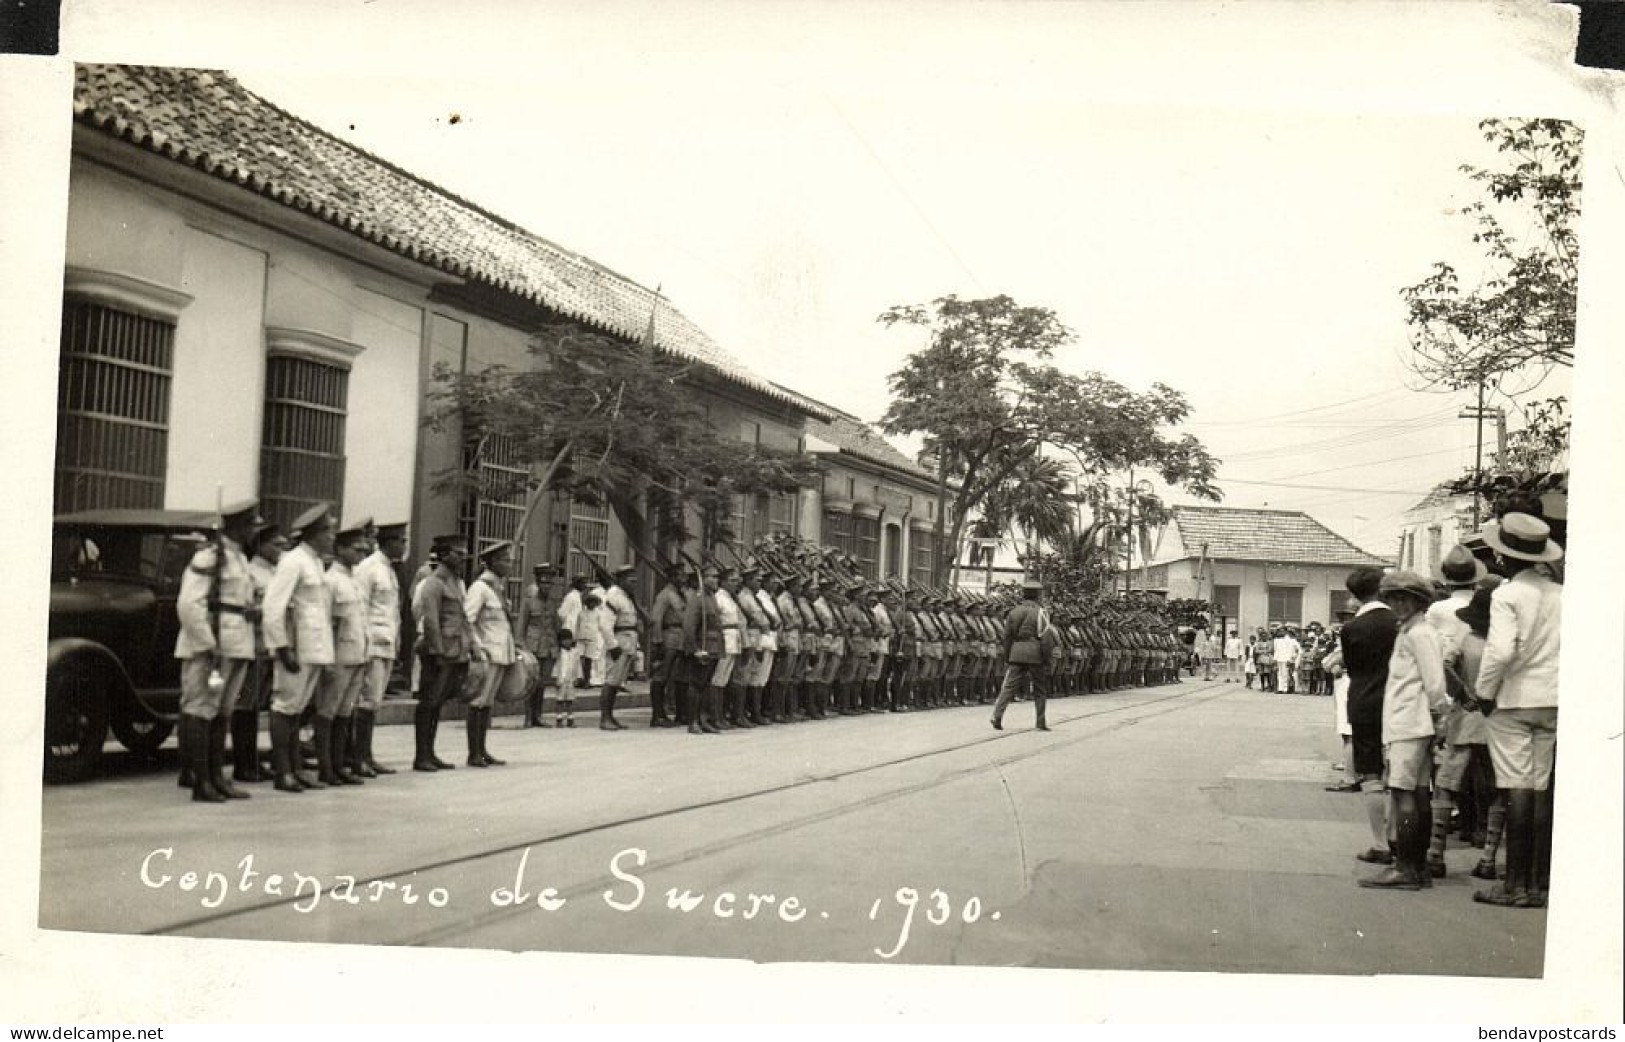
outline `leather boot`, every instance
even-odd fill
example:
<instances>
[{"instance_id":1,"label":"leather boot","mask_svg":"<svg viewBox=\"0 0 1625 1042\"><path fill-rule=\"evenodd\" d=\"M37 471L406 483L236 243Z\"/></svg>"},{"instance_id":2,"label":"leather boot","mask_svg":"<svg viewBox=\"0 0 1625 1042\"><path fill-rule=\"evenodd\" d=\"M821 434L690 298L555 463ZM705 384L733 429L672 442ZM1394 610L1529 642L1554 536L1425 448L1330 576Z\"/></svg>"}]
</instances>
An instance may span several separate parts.
<instances>
[{"instance_id":1,"label":"leather boot","mask_svg":"<svg viewBox=\"0 0 1625 1042\"><path fill-rule=\"evenodd\" d=\"M229 799L249 799L250 794L235 787L225 771L226 755L226 741L231 721L223 716L219 716L208 722L208 760L210 771L210 780L216 790Z\"/></svg>"},{"instance_id":2,"label":"leather boot","mask_svg":"<svg viewBox=\"0 0 1625 1042\"><path fill-rule=\"evenodd\" d=\"M487 766L503 766L508 762L495 757L489 752L487 745L493 711L493 707L485 707L481 712L480 741L480 752Z\"/></svg>"},{"instance_id":3,"label":"leather boot","mask_svg":"<svg viewBox=\"0 0 1625 1042\"><path fill-rule=\"evenodd\" d=\"M230 729L233 765L233 780L249 784L258 783L267 780L260 771L258 757L258 713L252 710L236 710L231 714Z\"/></svg>"},{"instance_id":4,"label":"leather boot","mask_svg":"<svg viewBox=\"0 0 1625 1042\"><path fill-rule=\"evenodd\" d=\"M351 768L354 748L352 725L353 716L339 716L334 718L331 728L331 736L332 748L331 755L334 774L340 784L355 786L364 785L364 780Z\"/></svg>"},{"instance_id":5,"label":"leather boot","mask_svg":"<svg viewBox=\"0 0 1625 1042\"><path fill-rule=\"evenodd\" d=\"M228 798L215 787L209 765L209 721L190 715L182 715L178 729L184 733L182 743L190 770L192 802L224 803Z\"/></svg>"},{"instance_id":6,"label":"leather boot","mask_svg":"<svg viewBox=\"0 0 1625 1042\"><path fill-rule=\"evenodd\" d=\"M607 723L609 730L624 730L625 726L614 717L614 710L621 688L613 686L606 686L601 699L602 711L601 723Z\"/></svg>"},{"instance_id":7,"label":"leather boot","mask_svg":"<svg viewBox=\"0 0 1625 1042\"><path fill-rule=\"evenodd\" d=\"M439 769L431 755L433 708L421 702L416 706L414 714L415 754L413 764L413 770L421 772L433 772Z\"/></svg>"},{"instance_id":8,"label":"leather boot","mask_svg":"<svg viewBox=\"0 0 1625 1042\"><path fill-rule=\"evenodd\" d=\"M372 710L360 710L357 715L358 739L361 745L360 755L363 763L376 777L396 773L395 769L381 764L375 757L373 743L376 724L376 713Z\"/></svg>"},{"instance_id":9,"label":"leather boot","mask_svg":"<svg viewBox=\"0 0 1625 1042\"><path fill-rule=\"evenodd\" d=\"M696 710L701 718L701 727L703 732L713 734L721 733L722 689L710 684L704 686L700 707Z\"/></svg>"},{"instance_id":10,"label":"leather boot","mask_svg":"<svg viewBox=\"0 0 1625 1042\"><path fill-rule=\"evenodd\" d=\"M468 752L466 762L469 767L478 768L485 768L487 764L481 751L481 738L480 731L482 710L470 706L466 711L465 718L465 732Z\"/></svg>"},{"instance_id":11,"label":"leather boot","mask_svg":"<svg viewBox=\"0 0 1625 1042\"><path fill-rule=\"evenodd\" d=\"M348 748L349 754L347 766L351 773L363 779L374 779L378 774L370 764L370 725L374 716L370 710L357 709L352 718Z\"/></svg>"},{"instance_id":12,"label":"leather boot","mask_svg":"<svg viewBox=\"0 0 1625 1042\"><path fill-rule=\"evenodd\" d=\"M438 731L444 709L444 702L439 706L433 707L429 714L427 753L430 761L440 770L455 770L455 765L439 758L435 752Z\"/></svg>"},{"instance_id":13,"label":"leather boot","mask_svg":"<svg viewBox=\"0 0 1625 1042\"><path fill-rule=\"evenodd\" d=\"M269 716L269 725L275 790L284 792L301 793L305 790L293 772L292 757L296 752L292 749L295 718L289 715L272 711Z\"/></svg>"},{"instance_id":14,"label":"leather boot","mask_svg":"<svg viewBox=\"0 0 1625 1042\"><path fill-rule=\"evenodd\" d=\"M195 787L196 781L193 770L190 747L192 730L186 721L190 718L183 713L178 720L176 728L177 749L180 767L177 778L177 786L184 789L191 789Z\"/></svg>"},{"instance_id":15,"label":"leather boot","mask_svg":"<svg viewBox=\"0 0 1625 1042\"><path fill-rule=\"evenodd\" d=\"M324 786L337 786L343 784L336 771L334 763L333 718L318 714L315 718L313 727L314 741L318 764L317 780Z\"/></svg>"},{"instance_id":16,"label":"leather boot","mask_svg":"<svg viewBox=\"0 0 1625 1042\"><path fill-rule=\"evenodd\" d=\"M746 691L745 718L752 726L763 726L766 722L761 715L763 690L759 687L748 687Z\"/></svg>"}]
</instances>

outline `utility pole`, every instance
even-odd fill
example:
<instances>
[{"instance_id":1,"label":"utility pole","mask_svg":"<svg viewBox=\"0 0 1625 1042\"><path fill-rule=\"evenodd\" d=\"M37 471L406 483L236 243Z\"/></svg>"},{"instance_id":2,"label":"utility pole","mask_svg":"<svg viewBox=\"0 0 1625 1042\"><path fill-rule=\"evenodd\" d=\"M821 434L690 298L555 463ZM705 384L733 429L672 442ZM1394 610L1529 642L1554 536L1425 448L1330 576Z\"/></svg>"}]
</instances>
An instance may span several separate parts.
<instances>
[{"instance_id":1,"label":"utility pole","mask_svg":"<svg viewBox=\"0 0 1625 1042\"><path fill-rule=\"evenodd\" d=\"M1125 596L1131 592L1134 542L1134 527L1133 523L1135 482L1131 468L1129 474L1128 499L1128 520L1126 532L1127 548L1123 591Z\"/></svg>"},{"instance_id":2,"label":"utility pole","mask_svg":"<svg viewBox=\"0 0 1625 1042\"><path fill-rule=\"evenodd\" d=\"M1487 410L1484 405L1485 383L1482 378L1478 381L1477 402L1476 407L1464 407L1458 415L1458 419L1475 419L1476 436L1475 441L1474 489L1472 513L1473 527L1477 530L1481 519L1481 494L1478 486L1482 485L1483 421L1493 416L1499 418L1500 428L1499 445L1504 452L1505 437L1504 432L1504 410Z\"/></svg>"}]
</instances>

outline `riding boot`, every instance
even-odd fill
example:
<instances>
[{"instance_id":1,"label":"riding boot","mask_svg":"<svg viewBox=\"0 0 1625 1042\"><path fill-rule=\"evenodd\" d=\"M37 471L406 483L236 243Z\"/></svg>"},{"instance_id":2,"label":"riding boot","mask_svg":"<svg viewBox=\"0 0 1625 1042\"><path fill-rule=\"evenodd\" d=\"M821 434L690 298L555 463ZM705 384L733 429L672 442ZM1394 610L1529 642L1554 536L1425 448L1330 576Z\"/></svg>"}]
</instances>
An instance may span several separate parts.
<instances>
[{"instance_id":1,"label":"riding boot","mask_svg":"<svg viewBox=\"0 0 1625 1042\"><path fill-rule=\"evenodd\" d=\"M218 716L208 723L208 760L210 768L210 780L216 790L229 799L249 799L250 794L235 787L225 771L226 753L226 740L231 721L223 716Z\"/></svg>"},{"instance_id":2,"label":"riding boot","mask_svg":"<svg viewBox=\"0 0 1625 1042\"><path fill-rule=\"evenodd\" d=\"M350 717L344 718L347 723L345 738L345 756L340 762L344 770L354 776L363 780L377 776L367 764L364 754L364 726L362 716L365 710L357 709Z\"/></svg>"},{"instance_id":3,"label":"riding boot","mask_svg":"<svg viewBox=\"0 0 1625 1042\"><path fill-rule=\"evenodd\" d=\"M692 731L696 724L693 702L692 689L688 684L681 682L675 682L673 694L675 718L678 725L686 726Z\"/></svg>"},{"instance_id":4,"label":"riding boot","mask_svg":"<svg viewBox=\"0 0 1625 1042\"><path fill-rule=\"evenodd\" d=\"M317 779L324 785L335 786L343 784L336 773L334 763L333 718L318 714L314 722L314 741L318 763Z\"/></svg>"},{"instance_id":5,"label":"riding boot","mask_svg":"<svg viewBox=\"0 0 1625 1042\"><path fill-rule=\"evenodd\" d=\"M395 769L381 764L376 758L373 746L376 724L376 710L362 710L357 713L358 733L361 744L361 756L364 764L376 777L396 773Z\"/></svg>"},{"instance_id":6,"label":"riding boot","mask_svg":"<svg viewBox=\"0 0 1625 1042\"><path fill-rule=\"evenodd\" d=\"M475 768L485 768L487 764L481 751L481 725L483 710L470 706L465 713L465 729L467 749L467 766Z\"/></svg>"},{"instance_id":7,"label":"riding boot","mask_svg":"<svg viewBox=\"0 0 1625 1042\"><path fill-rule=\"evenodd\" d=\"M233 765L233 780L251 784L267 780L259 770L258 755L258 713L252 710L236 710L231 714L230 729Z\"/></svg>"},{"instance_id":8,"label":"riding boot","mask_svg":"<svg viewBox=\"0 0 1625 1042\"><path fill-rule=\"evenodd\" d=\"M274 786L277 791L300 793L304 790L293 770L293 757L298 754L293 748L293 730L295 726L295 716L272 711L269 716L269 728L271 741L274 778Z\"/></svg>"},{"instance_id":9,"label":"riding boot","mask_svg":"<svg viewBox=\"0 0 1625 1042\"><path fill-rule=\"evenodd\" d=\"M746 689L746 699L745 718L753 726L760 726L766 723L761 714L762 704L762 687L753 686Z\"/></svg>"},{"instance_id":10,"label":"riding boot","mask_svg":"<svg viewBox=\"0 0 1625 1042\"><path fill-rule=\"evenodd\" d=\"M432 756L432 723L434 708L419 701L414 713L415 751L413 770L421 772L433 772L439 769Z\"/></svg>"},{"instance_id":11,"label":"riding boot","mask_svg":"<svg viewBox=\"0 0 1625 1042\"><path fill-rule=\"evenodd\" d=\"M624 727L612 717L618 688L612 685L605 685L600 696L600 722L599 726L601 730L620 730Z\"/></svg>"},{"instance_id":12,"label":"riding boot","mask_svg":"<svg viewBox=\"0 0 1625 1042\"><path fill-rule=\"evenodd\" d=\"M333 772L339 783L345 785L359 786L364 784L363 778L352 769L352 762L355 752L355 744L353 738L353 716L335 716L332 723L330 740L332 745L331 756Z\"/></svg>"},{"instance_id":13,"label":"riding boot","mask_svg":"<svg viewBox=\"0 0 1625 1042\"><path fill-rule=\"evenodd\" d=\"M721 732L721 721L723 689L711 684L705 684L696 711L701 720L701 728L705 733L716 734Z\"/></svg>"},{"instance_id":14,"label":"riding boot","mask_svg":"<svg viewBox=\"0 0 1625 1042\"><path fill-rule=\"evenodd\" d=\"M225 803L228 798L215 787L210 767L209 742L209 721L192 715L183 715L180 719L180 729L185 733L182 743L190 770L192 802Z\"/></svg>"},{"instance_id":15,"label":"riding boot","mask_svg":"<svg viewBox=\"0 0 1625 1042\"><path fill-rule=\"evenodd\" d=\"M428 729L429 737L427 749L429 758L439 770L455 770L455 765L443 760L436 755L435 748L440 723L444 708L444 703L431 709Z\"/></svg>"},{"instance_id":16,"label":"riding boot","mask_svg":"<svg viewBox=\"0 0 1625 1042\"><path fill-rule=\"evenodd\" d=\"M197 783L193 773L190 746L192 730L187 721L190 717L182 713L178 721L176 729L177 747L180 767L177 778L177 786L184 789L193 789Z\"/></svg>"}]
</instances>

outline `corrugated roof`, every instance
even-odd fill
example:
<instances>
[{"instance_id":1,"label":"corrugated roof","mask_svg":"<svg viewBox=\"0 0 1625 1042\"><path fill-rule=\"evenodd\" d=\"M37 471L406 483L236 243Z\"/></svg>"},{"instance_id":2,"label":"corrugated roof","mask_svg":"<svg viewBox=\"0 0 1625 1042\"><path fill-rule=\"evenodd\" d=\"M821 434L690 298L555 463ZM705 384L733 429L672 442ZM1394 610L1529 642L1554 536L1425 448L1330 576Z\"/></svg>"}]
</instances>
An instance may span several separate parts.
<instances>
[{"instance_id":1,"label":"corrugated roof","mask_svg":"<svg viewBox=\"0 0 1625 1042\"><path fill-rule=\"evenodd\" d=\"M1386 565L1392 563L1367 553L1303 512L1295 511L1196 506L1176 506L1171 509L1186 556L1196 557L1205 543L1209 559L1344 565Z\"/></svg>"},{"instance_id":2,"label":"corrugated roof","mask_svg":"<svg viewBox=\"0 0 1625 1042\"><path fill-rule=\"evenodd\" d=\"M74 112L77 121L301 211L393 252L458 277L482 282L634 342L644 338L653 310L657 348L707 366L729 380L794 406L802 401L749 370L671 304L648 289L579 254L560 247L324 131L253 94L224 71L80 63L76 69Z\"/></svg>"}]
</instances>

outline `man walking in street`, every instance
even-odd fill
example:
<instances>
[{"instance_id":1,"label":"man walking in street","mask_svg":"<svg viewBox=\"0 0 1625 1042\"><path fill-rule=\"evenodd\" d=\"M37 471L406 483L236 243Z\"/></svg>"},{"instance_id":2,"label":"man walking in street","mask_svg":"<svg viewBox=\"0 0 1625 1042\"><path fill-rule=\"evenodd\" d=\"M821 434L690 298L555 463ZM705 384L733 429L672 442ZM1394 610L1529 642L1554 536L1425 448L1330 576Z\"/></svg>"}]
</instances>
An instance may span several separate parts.
<instances>
[{"instance_id":1,"label":"man walking in street","mask_svg":"<svg viewBox=\"0 0 1625 1042\"><path fill-rule=\"evenodd\" d=\"M1029 579L1022 583L1022 601L1011 609L1006 619L1003 654L1006 665L1004 680L991 717L992 728L1002 730L1002 720L1007 707L1024 681L1034 700L1037 730L1049 730L1045 718L1045 691L1040 675L1045 663L1042 638L1050 623L1040 604L1042 586L1038 581Z\"/></svg>"}]
</instances>

